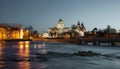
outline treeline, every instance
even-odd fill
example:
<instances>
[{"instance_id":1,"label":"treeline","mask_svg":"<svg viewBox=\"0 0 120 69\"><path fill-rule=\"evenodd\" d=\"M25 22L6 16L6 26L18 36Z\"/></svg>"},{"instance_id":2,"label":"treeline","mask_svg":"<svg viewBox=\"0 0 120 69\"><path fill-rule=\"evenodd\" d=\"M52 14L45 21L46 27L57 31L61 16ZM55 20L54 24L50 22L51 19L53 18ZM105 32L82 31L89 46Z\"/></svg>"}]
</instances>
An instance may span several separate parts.
<instances>
[{"instance_id":1,"label":"treeline","mask_svg":"<svg viewBox=\"0 0 120 69\"><path fill-rule=\"evenodd\" d=\"M113 28L109 25L104 29L99 29L95 28L91 31L89 31L85 32L85 37L120 37L120 32L116 32L118 31L114 28Z\"/></svg>"},{"instance_id":2,"label":"treeline","mask_svg":"<svg viewBox=\"0 0 120 69\"><path fill-rule=\"evenodd\" d=\"M39 37L39 33L36 29L35 31L34 29L31 25L27 27L23 27L25 28L23 30L28 32L25 34L23 35L25 35L24 38L38 38Z\"/></svg>"}]
</instances>

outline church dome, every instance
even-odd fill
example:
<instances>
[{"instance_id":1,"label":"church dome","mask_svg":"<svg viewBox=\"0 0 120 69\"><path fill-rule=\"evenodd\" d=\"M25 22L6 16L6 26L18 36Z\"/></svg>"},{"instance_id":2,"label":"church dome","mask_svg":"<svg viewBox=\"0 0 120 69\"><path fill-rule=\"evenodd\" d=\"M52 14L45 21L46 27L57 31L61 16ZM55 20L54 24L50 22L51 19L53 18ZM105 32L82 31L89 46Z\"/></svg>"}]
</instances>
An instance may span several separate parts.
<instances>
[{"instance_id":1,"label":"church dome","mask_svg":"<svg viewBox=\"0 0 120 69\"><path fill-rule=\"evenodd\" d=\"M59 19L59 21L64 21L61 19Z\"/></svg>"},{"instance_id":2,"label":"church dome","mask_svg":"<svg viewBox=\"0 0 120 69\"><path fill-rule=\"evenodd\" d=\"M55 26L59 29L63 29L64 27L64 21L60 18L58 21L57 26Z\"/></svg>"},{"instance_id":3,"label":"church dome","mask_svg":"<svg viewBox=\"0 0 120 69\"><path fill-rule=\"evenodd\" d=\"M58 23L63 23L63 21L64 20L60 19L59 18Z\"/></svg>"}]
</instances>

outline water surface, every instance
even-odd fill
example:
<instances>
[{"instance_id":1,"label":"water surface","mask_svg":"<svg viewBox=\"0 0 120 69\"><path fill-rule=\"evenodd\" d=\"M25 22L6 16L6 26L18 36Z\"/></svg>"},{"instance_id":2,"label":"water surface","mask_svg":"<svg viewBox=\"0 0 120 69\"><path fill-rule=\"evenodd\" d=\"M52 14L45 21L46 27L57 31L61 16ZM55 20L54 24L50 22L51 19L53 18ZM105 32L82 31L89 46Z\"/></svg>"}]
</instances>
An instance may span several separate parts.
<instances>
[{"instance_id":1,"label":"water surface","mask_svg":"<svg viewBox=\"0 0 120 69\"><path fill-rule=\"evenodd\" d=\"M60 43L48 42L34 41L30 42L27 41L23 42L14 42L0 43L0 69L120 69L120 58L116 58L116 56L120 57L120 47L104 46L88 46L80 45L70 44ZM50 51L55 52L62 53L73 54L74 52L81 51L89 51L89 50L103 54L105 54L109 55L109 57L101 56L70 56L60 55L62 56L54 55L48 55L47 58L48 60L44 61L40 61L42 60L38 57L37 57L36 53L40 53L45 54Z\"/></svg>"}]
</instances>

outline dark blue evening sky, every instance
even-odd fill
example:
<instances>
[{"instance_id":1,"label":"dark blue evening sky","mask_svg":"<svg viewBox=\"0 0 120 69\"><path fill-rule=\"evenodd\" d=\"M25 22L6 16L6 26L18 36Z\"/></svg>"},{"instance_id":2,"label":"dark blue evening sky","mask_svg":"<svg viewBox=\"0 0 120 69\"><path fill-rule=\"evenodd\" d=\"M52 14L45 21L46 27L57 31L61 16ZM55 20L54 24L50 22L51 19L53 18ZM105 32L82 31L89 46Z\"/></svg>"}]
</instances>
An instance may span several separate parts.
<instances>
[{"instance_id":1,"label":"dark blue evening sky","mask_svg":"<svg viewBox=\"0 0 120 69\"><path fill-rule=\"evenodd\" d=\"M42 32L47 31L48 28L53 27L54 27L59 19L60 18L62 18L64 20L65 24L65 26L69 27L74 24L77 24L78 21L83 21L87 29L87 30L91 30L95 27L100 28L106 28L107 25L111 25L111 27L116 28L118 31L120 28L120 0L0 0L0 22L3 23L3 22L11 24L22 24L23 26L27 26L32 25L34 29L39 30L37 31Z\"/></svg>"}]
</instances>

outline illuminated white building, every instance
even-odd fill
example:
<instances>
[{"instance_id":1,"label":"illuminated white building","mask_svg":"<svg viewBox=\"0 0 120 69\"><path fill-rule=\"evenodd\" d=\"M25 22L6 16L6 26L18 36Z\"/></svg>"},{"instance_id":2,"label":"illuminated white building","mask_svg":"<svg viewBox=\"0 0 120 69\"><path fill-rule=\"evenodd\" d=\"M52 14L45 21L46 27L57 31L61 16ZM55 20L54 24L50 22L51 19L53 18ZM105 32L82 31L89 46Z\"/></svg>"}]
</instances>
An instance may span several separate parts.
<instances>
[{"instance_id":1,"label":"illuminated white building","mask_svg":"<svg viewBox=\"0 0 120 69\"><path fill-rule=\"evenodd\" d=\"M64 22L62 19L59 19L56 26L52 28L49 28L48 31L50 37L63 37L62 34L64 32L66 32L70 30L70 28L69 27L65 27Z\"/></svg>"},{"instance_id":2,"label":"illuminated white building","mask_svg":"<svg viewBox=\"0 0 120 69\"><path fill-rule=\"evenodd\" d=\"M75 30L79 35L80 36L84 36L84 32L86 32L86 28L84 26L83 22L80 24L79 20Z\"/></svg>"},{"instance_id":3,"label":"illuminated white building","mask_svg":"<svg viewBox=\"0 0 120 69\"><path fill-rule=\"evenodd\" d=\"M49 37L48 33L43 33L42 38L49 38Z\"/></svg>"},{"instance_id":4,"label":"illuminated white building","mask_svg":"<svg viewBox=\"0 0 120 69\"><path fill-rule=\"evenodd\" d=\"M64 27L64 21L61 19L59 19L57 25L55 26L59 29L63 29Z\"/></svg>"},{"instance_id":5,"label":"illuminated white building","mask_svg":"<svg viewBox=\"0 0 120 69\"><path fill-rule=\"evenodd\" d=\"M75 35L77 33L78 34L78 37L84 36L84 32L86 32L86 28L84 26L83 22L80 24L80 22L79 21L77 25L75 25L75 28L73 29L71 27L65 27L64 22L62 19L59 19L55 27L51 28L48 29L48 34L50 38L64 37L69 34L66 34L68 32ZM74 32L76 32L75 34ZM73 31L75 31L73 32ZM70 35L70 34L69 35Z\"/></svg>"}]
</instances>

